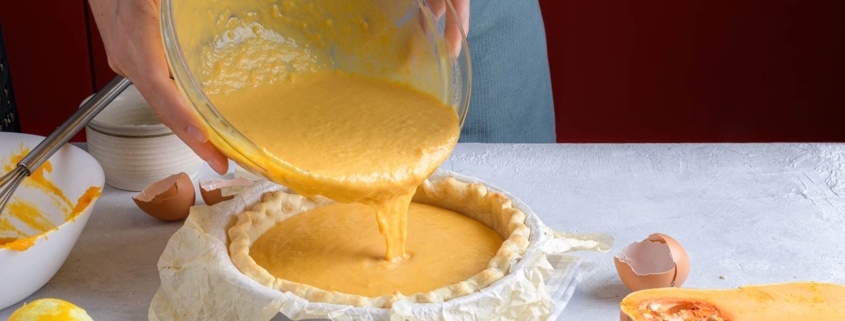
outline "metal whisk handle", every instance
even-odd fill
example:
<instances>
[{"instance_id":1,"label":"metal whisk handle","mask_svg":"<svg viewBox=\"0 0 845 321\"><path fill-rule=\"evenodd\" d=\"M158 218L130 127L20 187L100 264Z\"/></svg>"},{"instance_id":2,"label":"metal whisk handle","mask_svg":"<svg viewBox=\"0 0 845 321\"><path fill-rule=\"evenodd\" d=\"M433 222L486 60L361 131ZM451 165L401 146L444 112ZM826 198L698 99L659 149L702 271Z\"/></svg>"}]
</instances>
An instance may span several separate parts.
<instances>
[{"instance_id":1,"label":"metal whisk handle","mask_svg":"<svg viewBox=\"0 0 845 321\"><path fill-rule=\"evenodd\" d=\"M48 136L16 165L26 168L28 176L39 167L86 125L91 120L131 84L130 80L118 75L90 99L59 127Z\"/></svg>"}]
</instances>

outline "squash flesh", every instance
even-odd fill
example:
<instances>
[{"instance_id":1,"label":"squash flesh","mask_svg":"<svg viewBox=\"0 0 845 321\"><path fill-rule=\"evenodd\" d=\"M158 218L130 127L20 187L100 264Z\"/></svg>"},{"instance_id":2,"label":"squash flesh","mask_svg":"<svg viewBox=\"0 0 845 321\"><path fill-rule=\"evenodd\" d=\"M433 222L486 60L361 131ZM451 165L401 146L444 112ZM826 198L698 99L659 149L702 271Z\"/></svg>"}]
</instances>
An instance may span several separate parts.
<instances>
[{"instance_id":1,"label":"squash flesh","mask_svg":"<svg viewBox=\"0 0 845 321\"><path fill-rule=\"evenodd\" d=\"M627 296L620 305L623 314L633 321L788 321L802 320L821 321L845 320L845 287L831 284L807 282L797 282L778 284L749 286L725 290L710 290L671 288L652 289L635 292Z\"/></svg>"}]
</instances>

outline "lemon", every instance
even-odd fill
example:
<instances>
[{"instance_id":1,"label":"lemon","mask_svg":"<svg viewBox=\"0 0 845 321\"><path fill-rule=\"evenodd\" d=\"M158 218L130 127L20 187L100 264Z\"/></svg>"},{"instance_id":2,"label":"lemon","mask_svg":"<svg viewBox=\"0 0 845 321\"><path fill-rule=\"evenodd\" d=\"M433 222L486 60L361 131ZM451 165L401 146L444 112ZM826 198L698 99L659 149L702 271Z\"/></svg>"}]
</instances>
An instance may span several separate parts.
<instances>
[{"instance_id":1,"label":"lemon","mask_svg":"<svg viewBox=\"0 0 845 321\"><path fill-rule=\"evenodd\" d=\"M93 319L87 314L85 310L69 302L57 299L47 298L49 299L41 299L25 304L14 312L7 321L93 321Z\"/></svg>"}]
</instances>

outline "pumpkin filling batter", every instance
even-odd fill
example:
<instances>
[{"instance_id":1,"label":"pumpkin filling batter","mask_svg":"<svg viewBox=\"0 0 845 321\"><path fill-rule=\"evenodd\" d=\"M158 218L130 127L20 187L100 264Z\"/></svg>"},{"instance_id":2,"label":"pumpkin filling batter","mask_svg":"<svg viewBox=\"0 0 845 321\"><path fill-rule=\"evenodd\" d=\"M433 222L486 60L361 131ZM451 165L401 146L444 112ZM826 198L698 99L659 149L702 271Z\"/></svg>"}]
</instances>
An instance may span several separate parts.
<instances>
[{"instance_id":1,"label":"pumpkin filling batter","mask_svg":"<svg viewBox=\"0 0 845 321\"><path fill-rule=\"evenodd\" d=\"M357 202L369 205L374 209L380 231L384 236L386 244L385 257L388 261L399 261L405 258L406 212L415 188L444 161L457 141L459 130L457 115L454 110L434 98L405 86L375 79L336 72L318 72L300 76L284 85L250 88L223 95L210 95L222 114L251 141L280 159L306 170L314 180L301 183L288 181L289 187L306 196L322 195L341 202Z\"/></svg>"},{"instance_id":2,"label":"pumpkin filling batter","mask_svg":"<svg viewBox=\"0 0 845 321\"><path fill-rule=\"evenodd\" d=\"M506 276L513 262L527 250L531 233L526 223L526 214L515 208L506 196L486 189L482 184L461 182L452 177L438 178L427 179L416 191L409 209L408 220L407 258L396 263L384 260L385 246L372 221L372 208L359 203L335 203L321 197L309 198L283 191L269 191L262 194L260 201L240 213L235 223L228 230L230 256L233 264L244 274L263 286L283 292L291 292L311 302L323 302L360 307L389 308L399 301L422 303L443 302L478 292Z\"/></svg>"},{"instance_id":3,"label":"pumpkin filling batter","mask_svg":"<svg viewBox=\"0 0 845 321\"><path fill-rule=\"evenodd\" d=\"M259 237L252 246L249 253L252 258L274 276L328 290L371 297L393 294L397 291L404 294L426 292L465 280L485 269L503 242L502 237L482 223L459 213L429 205L412 203L408 211L408 237L406 243L406 250L410 258L398 264L384 261L385 246L372 220L373 210L365 205L337 203L304 212L279 223Z\"/></svg>"},{"instance_id":4,"label":"pumpkin filling batter","mask_svg":"<svg viewBox=\"0 0 845 321\"><path fill-rule=\"evenodd\" d=\"M414 293L434 289L463 280L484 270L502 243L502 237L488 227L461 214L423 205L410 205L416 189L446 159L459 139L460 126L456 110L447 104L451 68L439 58L449 54L441 38L433 51L424 44L434 23L420 17L423 7L412 1L406 6L375 0L341 1L292 0L279 3L253 0L240 2L210 1L187 2L173 10L183 24L177 28L189 65L199 73L205 94L220 114L250 142L226 141L239 151L227 150L227 144L217 144L231 155L237 155L250 143L262 149L263 155L248 156L269 178L307 197L321 195L342 203L302 214L266 232L250 253L264 267L280 277L330 290L373 296L397 292ZM460 243L462 248L444 252L443 244ZM409 222L408 207L413 209Z\"/></svg>"}]
</instances>

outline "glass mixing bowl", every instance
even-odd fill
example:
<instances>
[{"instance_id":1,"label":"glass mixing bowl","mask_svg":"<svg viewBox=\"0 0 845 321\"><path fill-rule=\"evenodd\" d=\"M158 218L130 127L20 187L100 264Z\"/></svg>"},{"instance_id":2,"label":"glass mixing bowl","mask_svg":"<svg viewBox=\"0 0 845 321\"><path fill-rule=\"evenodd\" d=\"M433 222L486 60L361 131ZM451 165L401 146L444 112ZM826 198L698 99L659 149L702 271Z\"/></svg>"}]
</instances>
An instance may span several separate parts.
<instances>
[{"instance_id":1,"label":"glass mixing bowl","mask_svg":"<svg viewBox=\"0 0 845 321\"><path fill-rule=\"evenodd\" d=\"M188 0L163 0L161 6L161 24L167 59L177 86L209 132L210 140L221 152L247 170L282 184L290 177L306 178L307 171L274 156L252 142L226 120L206 95L213 80L204 78L203 67L214 65L207 50L226 41L238 42L250 37L262 37L283 44L293 51L308 49L324 68L386 79L402 83L432 95L455 109L462 127L468 110L472 85L470 57L465 35L461 35L462 49L456 57L444 38L446 16L457 17L454 8L448 0L446 14L437 20L425 0L365 0L353 1L321 0L256 0L252 1ZM261 82L273 77L274 72L253 67L254 75L248 81ZM311 72L297 67L295 56L279 74Z\"/></svg>"}]
</instances>

